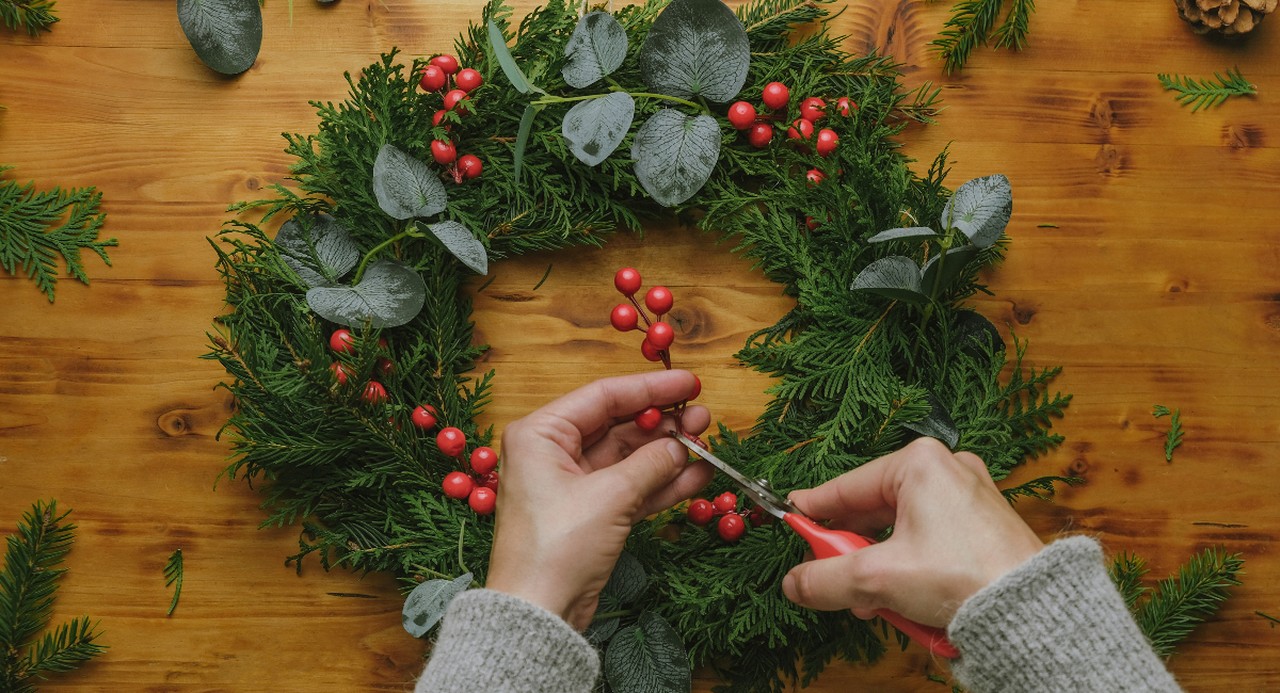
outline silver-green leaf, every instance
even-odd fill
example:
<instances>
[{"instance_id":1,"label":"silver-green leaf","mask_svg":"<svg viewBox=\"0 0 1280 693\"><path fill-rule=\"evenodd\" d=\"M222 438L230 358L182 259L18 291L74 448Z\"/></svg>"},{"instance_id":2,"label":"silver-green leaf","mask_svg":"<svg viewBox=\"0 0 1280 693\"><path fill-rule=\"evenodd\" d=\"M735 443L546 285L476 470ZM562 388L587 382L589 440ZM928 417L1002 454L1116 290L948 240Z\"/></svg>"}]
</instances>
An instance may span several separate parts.
<instances>
[{"instance_id":1,"label":"silver-green leaf","mask_svg":"<svg viewBox=\"0 0 1280 693\"><path fill-rule=\"evenodd\" d=\"M609 12L593 11L583 16L579 21L565 48L566 62L562 70L562 75L566 83L575 88L585 88L615 71L625 59L628 43L626 31Z\"/></svg>"},{"instance_id":2,"label":"silver-green leaf","mask_svg":"<svg viewBox=\"0 0 1280 693\"><path fill-rule=\"evenodd\" d=\"M633 603L643 595L648 585L648 577L642 563L632 554L624 551L620 555L608 581L603 589L603 593L616 598L620 604L625 605Z\"/></svg>"},{"instance_id":3,"label":"silver-green leaf","mask_svg":"<svg viewBox=\"0 0 1280 693\"><path fill-rule=\"evenodd\" d=\"M610 639L603 665L605 676L611 689L616 693L688 693L691 689L691 677L686 653L678 633L664 620L653 612L643 612L637 623L620 630Z\"/></svg>"},{"instance_id":4,"label":"silver-green leaf","mask_svg":"<svg viewBox=\"0 0 1280 693\"><path fill-rule=\"evenodd\" d=\"M1010 182L1004 175L997 174L971 180L960 186L945 206L941 218L943 228L957 228L978 248L986 248L997 242L1008 224L1011 216L1013 200Z\"/></svg>"},{"instance_id":5,"label":"silver-green leaf","mask_svg":"<svg viewBox=\"0 0 1280 693\"><path fill-rule=\"evenodd\" d=\"M601 97L580 102L566 113L562 125L562 133L574 155L586 165L595 166L605 160L620 144L629 130L634 116L635 102L631 95L625 92L614 92Z\"/></svg>"},{"instance_id":6,"label":"silver-green leaf","mask_svg":"<svg viewBox=\"0 0 1280 693\"><path fill-rule=\"evenodd\" d=\"M971 245L964 245L959 247L950 249L931 258L922 269L922 286L924 291L935 298L955 281L961 272L976 255L978 251L978 247Z\"/></svg>"},{"instance_id":7,"label":"silver-green leaf","mask_svg":"<svg viewBox=\"0 0 1280 693\"><path fill-rule=\"evenodd\" d=\"M261 10L258 0L178 0L177 7L179 22L189 42L198 56L208 67L222 74L237 75L249 69L255 62L261 46L263 25Z\"/></svg>"},{"instance_id":8,"label":"silver-green leaf","mask_svg":"<svg viewBox=\"0 0 1280 693\"><path fill-rule=\"evenodd\" d=\"M368 325L373 328L395 327L409 322L418 314L425 302L425 284L417 272L399 263L387 260L379 260L368 266L360 282L354 286L326 286L311 288L305 297L312 310L325 319L335 323L350 325Z\"/></svg>"},{"instance_id":9,"label":"silver-green leaf","mask_svg":"<svg viewBox=\"0 0 1280 693\"><path fill-rule=\"evenodd\" d=\"M932 229L928 227L904 227L891 229L878 233L867 239L868 243L875 243L908 238L929 238L936 237L937 233Z\"/></svg>"},{"instance_id":10,"label":"silver-green leaf","mask_svg":"<svg viewBox=\"0 0 1280 693\"><path fill-rule=\"evenodd\" d=\"M903 427L925 436L934 438L943 442L950 448L954 450L958 444L960 434L952 418L939 400L929 393L927 400L931 408L929 412L923 419L903 424Z\"/></svg>"},{"instance_id":11,"label":"silver-green leaf","mask_svg":"<svg viewBox=\"0 0 1280 693\"><path fill-rule=\"evenodd\" d=\"M889 256L872 262L859 273L852 283L851 290L862 291L878 294L895 300L901 300L918 304L928 301L922 290L920 269L912 259L904 256Z\"/></svg>"},{"instance_id":12,"label":"silver-green leaf","mask_svg":"<svg viewBox=\"0 0 1280 693\"><path fill-rule=\"evenodd\" d=\"M454 256L465 265L474 271L482 275L487 274L488 260L486 248L467 227L456 221L449 220L428 225L429 229Z\"/></svg>"},{"instance_id":13,"label":"silver-green leaf","mask_svg":"<svg viewBox=\"0 0 1280 693\"><path fill-rule=\"evenodd\" d=\"M644 81L657 92L687 99L697 96L722 103L732 100L743 87L750 64L750 45L745 29L735 14L721 0L673 0L654 22L640 53L639 63Z\"/></svg>"},{"instance_id":14,"label":"silver-green leaf","mask_svg":"<svg viewBox=\"0 0 1280 693\"><path fill-rule=\"evenodd\" d=\"M402 625L409 634L416 638L424 636L440 621L454 597L467 589L472 581L472 574L468 572L453 580L435 579L425 581L416 586L407 596L402 609Z\"/></svg>"},{"instance_id":15,"label":"silver-green leaf","mask_svg":"<svg viewBox=\"0 0 1280 693\"><path fill-rule=\"evenodd\" d=\"M487 31L491 52L498 61L501 69L516 90L523 94L529 93L534 88L515 61L506 44L506 39L502 31L493 20L488 20Z\"/></svg>"},{"instance_id":16,"label":"silver-green leaf","mask_svg":"<svg viewBox=\"0 0 1280 693\"><path fill-rule=\"evenodd\" d=\"M281 254L282 261L292 269L311 287L332 285L358 264L361 256L358 248L345 229L329 215L318 214L306 219L291 218L282 225L274 240Z\"/></svg>"},{"instance_id":17,"label":"silver-green leaf","mask_svg":"<svg viewBox=\"0 0 1280 693\"><path fill-rule=\"evenodd\" d=\"M447 204L447 194L441 181L428 165L390 144L384 144L380 149L375 161L373 172L373 185L375 196L381 209L395 219L404 220L416 217L428 217L439 213L445 209Z\"/></svg>"},{"instance_id":18,"label":"silver-green leaf","mask_svg":"<svg viewBox=\"0 0 1280 693\"><path fill-rule=\"evenodd\" d=\"M689 116L672 109L663 109L654 114L636 133L632 151L637 179L645 190L661 205L671 207L686 201L706 184L719 158L720 132L715 120L708 115Z\"/></svg>"}]
</instances>

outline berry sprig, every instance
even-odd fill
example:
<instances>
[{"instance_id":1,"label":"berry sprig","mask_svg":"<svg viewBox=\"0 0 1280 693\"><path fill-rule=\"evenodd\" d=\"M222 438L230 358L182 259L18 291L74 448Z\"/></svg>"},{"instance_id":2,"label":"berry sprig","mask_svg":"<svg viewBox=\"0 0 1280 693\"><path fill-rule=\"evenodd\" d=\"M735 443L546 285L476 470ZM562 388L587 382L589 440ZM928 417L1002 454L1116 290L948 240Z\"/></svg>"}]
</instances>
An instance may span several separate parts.
<instances>
[{"instance_id":1,"label":"berry sprig","mask_svg":"<svg viewBox=\"0 0 1280 693\"><path fill-rule=\"evenodd\" d=\"M748 101L737 101L730 105L727 112L727 119L734 128L745 133L748 141L753 147L760 149L768 147L773 139L774 129L770 121L787 123L787 108L791 99L791 91L784 83L774 81L766 85L762 91L762 112ZM788 139L807 146L812 140L820 157L828 157L838 148L839 138L834 130L827 128L818 129L817 124L828 115L828 103L821 97L810 96L800 100L798 117L790 121L786 133ZM857 103L845 95L836 100L835 112L844 117L849 117L857 108Z\"/></svg>"},{"instance_id":2,"label":"berry sprig","mask_svg":"<svg viewBox=\"0 0 1280 693\"><path fill-rule=\"evenodd\" d=\"M357 340L354 334L347 328L339 328L329 335L329 347L335 354L352 356L356 354ZM371 379L365 382L361 392L361 398L367 404L375 406L386 403L389 396L384 385L377 380ZM341 360L335 360L328 366L338 386L344 387L358 376L354 368ZM389 375L394 372L395 364L391 359L385 356L378 356L374 367L377 375ZM380 353L389 353L389 344L385 338L378 338L377 347Z\"/></svg>"},{"instance_id":3,"label":"berry sprig","mask_svg":"<svg viewBox=\"0 0 1280 693\"><path fill-rule=\"evenodd\" d=\"M454 471L447 474L442 481L442 490L446 496L459 500L467 500L469 506L477 515L486 516L495 512L499 477L497 470L498 456L492 448L485 446L478 446L471 451L468 466L470 471ZM465 433L456 427L444 427L436 435L437 446L443 454L461 461L466 450L467 440ZM431 426L436 425L433 415L429 421Z\"/></svg>"},{"instance_id":4,"label":"berry sprig","mask_svg":"<svg viewBox=\"0 0 1280 693\"><path fill-rule=\"evenodd\" d=\"M690 522L698 526L708 526L717 516L716 532L723 541L731 543L738 541L746 532L748 525L756 527L771 521L772 517L756 506L748 512L738 511L739 500L736 494L727 491L710 500L699 498L690 502L685 512Z\"/></svg>"},{"instance_id":5,"label":"berry sprig","mask_svg":"<svg viewBox=\"0 0 1280 693\"><path fill-rule=\"evenodd\" d=\"M461 68L456 57L443 53L432 58L423 70L419 82L420 89L430 94L443 93L441 107L432 117L433 126L441 127L448 113L455 112L459 118L472 113L471 93L485 83L481 73L473 68ZM452 137L450 125L446 124L442 126L448 135L448 139L435 139L431 144L431 153L434 160L446 169L456 184L478 177L483 171L483 160L472 154L458 155L456 144Z\"/></svg>"}]
</instances>

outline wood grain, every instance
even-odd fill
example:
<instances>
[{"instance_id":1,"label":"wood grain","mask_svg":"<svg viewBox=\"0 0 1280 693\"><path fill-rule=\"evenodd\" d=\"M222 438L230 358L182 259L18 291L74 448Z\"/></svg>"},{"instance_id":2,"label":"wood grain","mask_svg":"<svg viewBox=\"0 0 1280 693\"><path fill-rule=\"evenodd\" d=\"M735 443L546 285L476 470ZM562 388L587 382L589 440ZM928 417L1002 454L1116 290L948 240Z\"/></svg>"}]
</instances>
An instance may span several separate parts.
<instances>
[{"instance_id":1,"label":"wood grain","mask_svg":"<svg viewBox=\"0 0 1280 693\"><path fill-rule=\"evenodd\" d=\"M408 690L421 664L422 648L399 629L397 592L390 578L285 568L283 558L297 546L294 528L259 530L258 496L241 482L218 480L229 448L216 436L230 409L216 364L198 359L223 298L207 239L227 219L226 206L285 178L289 163L280 133L313 131L317 119L307 101L343 98L342 72L357 70L394 45L414 54L445 51L482 3L365 0L266 4L262 57L246 76L222 79L201 66L181 35L172 4L99 0L58 5L63 21L42 37L0 34L0 163L46 186L98 186L105 194L109 234L121 239L110 269L89 261L93 287L60 281L53 306L24 279L0 276L0 526L10 526L35 498L57 497L81 526L57 612L101 618L110 652L84 671L50 681L49 689L180 691ZM1016 197L1009 259L988 277L994 295L974 303L1003 330L1030 341L1029 365L1066 367L1056 385L1075 398L1058 429L1068 437L1062 448L1021 468L1012 481L1048 473L1075 473L1088 481L1051 503L1018 506L1041 535L1083 531L1100 536L1111 551L1137 550L1164 576L1197 548L1216 544L1246 554L1248 575L1219 618L1199 629L1170 664L1190 691L1267 690L1280 685L1280 634L1254 610L1280 615L1280 519L1273 507L1280 488L1280 227L1280 108L1280 18L1263 24L1249 40L1229 45L1192 36L1169 3L1040 2L1024 53L980 49L960 75L943 76L927 45L946 19L947 2L869 0L850 4L834 26L852 51L876 51L904 62L907 83L940 85L946 109L934 127L911 126L902 138L907 151L924 162L949 146L955 182L999 170L1011 177ZM495 281L475 296L479 337L495 345L484 363L499 373L491 419L498 427L572 386L602 375L640 370L631 341L603 328L610 298L597 290L622 263L660 269L679 297L680 360L703 375L708 406L731 427L746 429L764 404L766 380L731 359L747 335L787 310L779 291L705 234L655 227L644 240L620 236L604 250L537 254L494 266ZM914 647L872 667L834 665L811 690L938 691L925 674L946 672ZM1156 72L1210 75L1236 65L1260 93L1193 115L1158 87ZM1182 409L1187 436L1170 464L1161 451L1166 421L1151 418L1155 402ZM170 619L161 567L178 546L188 561L182 603ZM715 681L703 674L694 688L708 691Z\"/></svg>"}]
</instances>

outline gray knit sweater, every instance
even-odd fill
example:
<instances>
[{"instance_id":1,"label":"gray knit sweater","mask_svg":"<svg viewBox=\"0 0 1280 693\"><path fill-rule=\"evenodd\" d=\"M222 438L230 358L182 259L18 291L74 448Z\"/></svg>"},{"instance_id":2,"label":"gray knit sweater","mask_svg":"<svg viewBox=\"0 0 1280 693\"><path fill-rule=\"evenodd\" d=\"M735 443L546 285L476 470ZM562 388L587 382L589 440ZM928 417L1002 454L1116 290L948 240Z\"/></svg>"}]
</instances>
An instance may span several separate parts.
<instances>
[{"instance_id":1,"label":"gray knit sweater","mask_svg":"<svg viewBox=\"0 0 1280 693\"><path fill-rule=\"evenodd\" d=\"M947 631L962 656L951 664L956 681L972 691L1070 691L1077 692L1180 691L1179 687L1138 630L1106 572L1100 547L1092 538L1074 537L1054 542L1029 561L971 597L959 609ZM433 655L417 685L416 693L472 693L479 690L506 693L591 693L600 665L596 652L583 637L557 616L519 599L488 590L473 590L456 597L446 614Z\"/></svg>"}]
</instances>

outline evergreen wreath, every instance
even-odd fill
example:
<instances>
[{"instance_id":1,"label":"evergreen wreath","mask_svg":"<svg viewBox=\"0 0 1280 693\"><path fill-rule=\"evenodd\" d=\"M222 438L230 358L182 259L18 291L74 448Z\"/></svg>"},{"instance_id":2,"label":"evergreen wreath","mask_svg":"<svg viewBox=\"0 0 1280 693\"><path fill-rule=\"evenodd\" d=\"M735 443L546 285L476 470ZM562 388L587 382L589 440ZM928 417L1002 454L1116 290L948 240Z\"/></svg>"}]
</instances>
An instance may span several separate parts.
<instances>
[{"instance_id":1,"label":"evergreen wreath","mask_svg":"<svg viewBox=\"0 0 1280 693\"><path fill-rule=\"evenodd\" d=\"M515 23L502 0L493 0L455 44L459 61L484 77L459 108L446 108L439 93L418 88L428 62L402 64L395 50L353 77L344 103L314 103L321 121L315 135L286 135L294 187L275 186L273 197L233 206L239 214L213 242L229 305L210 338L238 407L224 429L233 449L226 476L261 482L268 526L303 525L295 565L314 553L322 566L394 573L416 588L406 607L406 628L427 632L452 593L483 583L494 523L442 492L441 479L461 466L410 418L417 405L428 405L440 425L460 428L471 446L490 444L492 430L476 430L496 373L474 371L486 347L473 343L469 287L489 262L535 250L603 244L615 230L637 230L649 219L677 219L727 238L796 302L776 324L751 336L736 358L773 378L772 399L747 437L722 427L711 442L717 454L784 491L815 485L927 434L982 456L995 479L1061 441L1050 429L1070 398L1047 389L1057 370L1024 368L1025 342L1007 350L997 330L964 302L984 288L978 273L1002 259L1011 200L1007 179L996 175L947 191L945 151L917 176L894 140L910 121L929 121L938 92L927 86L908 93L888 57L848 55L825 26L831 0L756 0L732 13L718 0L665 0L585 15L557 0ZM588 634L605 652L605 686L614 691L688 690L689 666L714 666L734 691L780 691L791 681L810 682L832 658L872 661L886 649L884 625L795 607L781 595L780 579L804 554L805 542L779 525L760 526L732 544L694 526L678 508L637 526ZM759 104L766 83L790 85L792 112L802 96L849 97L852 108L827 114L822 124L838 133L839 147L820 158L804 143L777 137L761 148L728 125L723 108L737 98ZM702 32L734 32L746 37L741 77L691 74L698 64L738 69L733 56L687 65L652 45L733 46L734 40L702 41ZM483 161L483 171L430 164L435 139ZM1052 495L1054 476L1007 491L1009 497ZM350 339L331 350L330 335L349 327ZM672 137L682 145L674 155L659 145ZM710 492L730 488L718 477ZM569 117L583 107L591 119Z\"/></svg>"}]
</instances>

